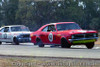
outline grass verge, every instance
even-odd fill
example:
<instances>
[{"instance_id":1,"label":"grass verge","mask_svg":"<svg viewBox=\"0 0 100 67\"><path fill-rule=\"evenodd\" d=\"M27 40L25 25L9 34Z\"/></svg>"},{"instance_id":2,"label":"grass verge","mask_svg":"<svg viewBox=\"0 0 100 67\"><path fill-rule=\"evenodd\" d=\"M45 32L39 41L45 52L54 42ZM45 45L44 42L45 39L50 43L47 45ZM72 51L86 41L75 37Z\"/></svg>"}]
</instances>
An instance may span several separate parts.
<instances>
[{"instance_id":1,"label":"grass verge","mask_svg":"<svg viewBox=\"0 0 100 67\"><path fill-rule=\"evenodd\" d=\"M82 59L83 58L79 59L72 59L58 58L29 58L15 57L0 57L0 67L100 67L100 60L96 60Z\"/></svg>"}]
</instances>

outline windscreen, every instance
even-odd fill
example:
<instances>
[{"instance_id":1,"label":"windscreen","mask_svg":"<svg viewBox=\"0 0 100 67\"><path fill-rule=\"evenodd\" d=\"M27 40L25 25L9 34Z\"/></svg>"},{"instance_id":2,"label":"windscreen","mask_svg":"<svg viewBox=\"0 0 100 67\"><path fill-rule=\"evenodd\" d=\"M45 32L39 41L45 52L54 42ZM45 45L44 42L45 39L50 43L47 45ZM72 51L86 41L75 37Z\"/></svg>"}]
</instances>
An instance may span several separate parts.
<instances>
[{"instance_id":1,"label":"windscreen","mask_svg":"<svg viewBox=\"0 0 100 67\"><path fill-rule=\"evenodd\" d=\"M11 27L11 31L13 32L24 31L29 31L29 29L27 27L23 26L18 26L16 27Z\"/></svg>"},{"instance_id":2,"label":"windscreen","mask_svg":"<svg viewBox=\"0 0 100 67\"><path fill-rule=\"evenodd\" d=\"M74 23L65 23L63 24L57 24L57 30L59 31L66 30L70 30L81 29L78 24Z\"/></svg>"}]
</instances>

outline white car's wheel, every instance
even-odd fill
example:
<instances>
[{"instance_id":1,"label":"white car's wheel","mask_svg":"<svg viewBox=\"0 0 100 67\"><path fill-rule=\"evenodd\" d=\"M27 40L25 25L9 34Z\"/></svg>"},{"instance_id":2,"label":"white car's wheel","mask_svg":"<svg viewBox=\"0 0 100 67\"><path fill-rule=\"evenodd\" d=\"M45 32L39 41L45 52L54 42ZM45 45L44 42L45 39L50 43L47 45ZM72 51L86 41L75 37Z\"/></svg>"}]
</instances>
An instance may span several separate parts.
<instances>
[{"instance_id":1,"label":"white car's wheel","mask_svg":"<svg viewBox=\"0 0 100 67\"><path fill-rule=\"evenodd\" d=\"M16 38L14 38L13 41L15 45L19 45L18 39Z\"/></svg>"}]
</instances>

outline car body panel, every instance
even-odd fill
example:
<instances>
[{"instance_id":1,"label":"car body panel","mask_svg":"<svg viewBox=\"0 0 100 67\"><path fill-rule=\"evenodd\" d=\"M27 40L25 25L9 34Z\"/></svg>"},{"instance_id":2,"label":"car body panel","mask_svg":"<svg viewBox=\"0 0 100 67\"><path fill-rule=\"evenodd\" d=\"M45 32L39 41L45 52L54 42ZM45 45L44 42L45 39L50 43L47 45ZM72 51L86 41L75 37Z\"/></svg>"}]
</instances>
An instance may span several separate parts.
<instances>
[{"instance_id":1,"label":"car body panel","mask_svg":"<svg viewBox=\"0 0 100 67\"><path fill-rule=\"evenodd\" d=\"M11 28L14 27L23 27L28 28L26 26L22 25L12 25L10 26L5 26L0 28L0 42L13 42L14 37L17 38L18 38L19 42L19 43L30 42L30 34L32 32L28 31L12 31ZM29 35L28 37L22 37L24 38L18 37L22 35ZM2 30L6 28L9 28L9 31L5 32L6 31ZM21 41L24 40L23 42Z\"/></svg>"},{"instance_id":2,"label":"car body panel","mask_svg":"<svg viewBox=\"0 0 100 67\"><path fill-rule=\"evenodd\" d=\"M75 45L76 42L79 43L77 42L81 43L82 42L83 44L82 40L84 40L84 44L90 42L88 41L93 42L95 42L97 40L98 36L94 37L95 34L97 35L98 32L93 30L84 30L80 28L76 29L62 30L59 29L58 31L57 26L59 24L65 24L63 25L68 24L74 24L80 26L74 22L61 22L59 23L55 23L47 24L43 26L38 30L32 33L31 34L31 41L34 43L36 43L36 39L38 38L42 40L43 44L59 44L60 46L61 42L61 39L64 38L67 40L70 45L73 45L73 42ZM78 36L77 34L80 34L78 35L83 37L81 38L79 38L81 39L76 41L75 39L72 39L72 35L73 36L76 34ZM87 40L88 38L83 39L85 36L86 38L86 36L93 36L93 38L91 39L91 37L90 38L89 40ZM51 26L51 30L53 27L53 30L51 31L49 31L49 26ZM48 31L46 31L46 27L48 27ZM93 34L93 35L90 34L94 33ZM84 33L84 37L83 35ZM92 39L94 39L93 41Z\"/></svg>"}]
</instances>

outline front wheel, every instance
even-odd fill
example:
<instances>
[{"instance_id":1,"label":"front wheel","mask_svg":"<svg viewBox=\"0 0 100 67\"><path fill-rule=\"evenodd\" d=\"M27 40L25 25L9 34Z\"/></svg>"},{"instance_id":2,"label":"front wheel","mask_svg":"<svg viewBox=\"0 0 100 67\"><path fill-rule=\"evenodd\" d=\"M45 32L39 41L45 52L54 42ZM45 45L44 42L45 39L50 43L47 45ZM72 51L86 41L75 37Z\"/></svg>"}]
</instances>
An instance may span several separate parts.
<instances>
[{"instance_id":1,"label":"front wheel","mask_svg":"<svg viewBox=\"0 0 100 67\"><path fill-rule=\"evenodd\" d=\"M39 39L37 39L37 43L39 47L44 47L44 46L43 42Z\"/></svg>"},{"instance_id":2,"label":"front wheel","mask_svg":"<svg viewBox=\"0 0 100 67\"><path fill-rule=\"evenodd\" d=\"M94 42L90 43L87 43L86 46L88 49L92 49L94 46Z\"/></svg>"},{"instance_id":3,"label":"front wheel","mask_svg":"<svg viewBox=\"0 0 100 67\"><path fill-rule=\"evenodd\" d=\"M70 48L71 46L66 39L61 39L61 47L64 48Z\"/></svg>"},{"instance_id":4,"label":"front wheel","mask_svg":"<svg viewBox=\"0 0 100 67\"><path fill-rule=\"evenodd\" d=\"M19 45L19 42L17 38L13 38L15 39L13 41L15 45Z\"/></svg>"}]
</instances>

